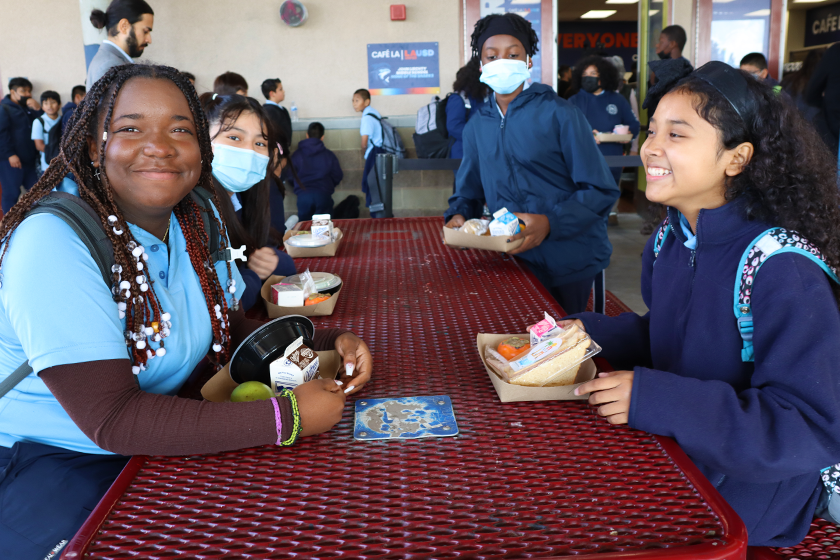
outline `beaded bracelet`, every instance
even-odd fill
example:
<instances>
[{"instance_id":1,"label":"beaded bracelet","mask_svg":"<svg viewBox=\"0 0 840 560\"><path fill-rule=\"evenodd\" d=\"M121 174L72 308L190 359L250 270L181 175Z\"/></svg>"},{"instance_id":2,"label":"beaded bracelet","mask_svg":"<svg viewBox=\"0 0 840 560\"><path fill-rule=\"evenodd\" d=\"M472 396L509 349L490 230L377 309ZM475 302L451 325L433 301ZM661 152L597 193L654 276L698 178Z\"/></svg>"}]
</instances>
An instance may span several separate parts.
<instances>
[{"instance_id":1,"label":"beaded bracelet","mask_svg":"<svg viewBox=\"0 0 840 560\"><path fill-rule=\"evenodd\" d=\"M279 396L288 398L291 405L293 418L294 421L290 437L284 442L279 442L279 434L277 445L284 446L289 446L295 443L301 431L300 416L295 394L290 389L284 389Z\"/></svg>"},{"instance_id":2,"label":"beaded bracelet","mask_svg":"<svg viewBox=\"0 0 840 560\"><path fill-rule=\"evenodd\" d=\"M271 401L273 405L275 414L276 431L278 436L275 445L282 445L282 418L280 408L276 398L272 398Z\"/></svg>"}]
</instances>

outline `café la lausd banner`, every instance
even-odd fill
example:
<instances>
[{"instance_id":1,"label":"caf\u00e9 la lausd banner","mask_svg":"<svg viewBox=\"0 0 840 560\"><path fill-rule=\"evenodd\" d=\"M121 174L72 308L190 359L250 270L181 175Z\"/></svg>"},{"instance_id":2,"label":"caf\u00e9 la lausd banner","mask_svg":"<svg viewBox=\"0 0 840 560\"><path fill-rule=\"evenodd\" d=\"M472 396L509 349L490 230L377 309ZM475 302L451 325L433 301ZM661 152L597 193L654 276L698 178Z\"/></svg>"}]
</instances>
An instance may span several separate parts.
<instances>
[{"instance_id":1,"label":"caf\u00e9 la lausd banner","mask_svg":"<svg viewBox=\"0 0 840 560\"><path fill-rule=\"evenodd\" d=\"M416 43L401 43L367 44L369 90L371 95L430 94L440 93L439 60L438 42L418 42Z\"/></svg>"}]
</instances>

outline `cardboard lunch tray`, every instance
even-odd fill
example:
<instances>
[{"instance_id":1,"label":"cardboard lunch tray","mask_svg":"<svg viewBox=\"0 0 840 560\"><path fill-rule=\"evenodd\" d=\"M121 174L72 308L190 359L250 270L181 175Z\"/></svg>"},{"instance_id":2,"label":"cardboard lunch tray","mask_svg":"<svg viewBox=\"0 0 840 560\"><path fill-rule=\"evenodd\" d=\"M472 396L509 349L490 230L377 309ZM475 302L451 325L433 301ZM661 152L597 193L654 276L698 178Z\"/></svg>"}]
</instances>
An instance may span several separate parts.
<instances>
[{"instance_id":1,"label":"cardboard lunch tray","mask_svg":"<svg viewBox=\"0 0 840 560\"><path fill-rule=\"evenodd\" d=\"M308 317L327 316L332 314L337 304L337 301L342 290L343 286L327 300L316 305L297 307L284 307L276 305L271 302L271 286L280 282L286 276L272 275L266 280L261 289L261 295L265 303L268 315L271 319L292 315L300 315Z\"/></svg>"},{"instance_id":2,"label":"cardboard lunch tray","mask_svg":"<svg viewBox=\"0 0 840 560\"><path fill-rule=\"evenodd\" d=\"M204 385L201 390L202 396L207 400L213 402L225 402L229 400L232 392L238 385L230 376L229 367L231 363L228 363L208 381ZM319 358L319 377L327 379L335 379L337 375L342 362L338 352L334 350L326 351L316 352Z\"/></svg>"},{"instance_id":3,"label":"cardboard lunch tray","mask_svg":"<svg viewBox=\"0 0 840 560\"><path fill-rule=\"evenodd\" d=\"M594 379L597 373L597 369L591 357L581 364L575 380L575 384L563 386L531 387L509 384L499 377L487 364L484 357L485 349L488 345L495 347L504 340L513 336L517 336L528 339L529 334L492 334L478 333L477 338L477 349L481 359L501 402L541 401L554 400L588 400L588 395L578 396L574 395L574 390L583 383Z\"/></svg>"},{"instance_id":4,"label":"cardboard lunch tray","mask_svg":"<svg viewBox=\"0 0 840 560\"><path fill-rule=\"evenodd\" d=\"M613 142L625 142L632 141L633 137L633 134L624 134L604 133L600 133L596 135L600 142L610 143Z\"/></svg>"},{"instance_id":5,"label":"cardboard lunch tray","mask_svg":"<svg viewBox=\"0 0 840 560\"><path fill-rule=\"evenodd\" d=\"M296 258L325 257L331 257L335 256L343 237L343 232L338 228L334 228L336 235L336 240L322 247L308 248L295 247L285 242L292 236L294 232L289 231L284 234L284 246L286 251L291 257Z\"/></svg>"},{"instance_id":6,"label":"cardboard lunch tray","mask_svg":"<svg viewBox=\"0 0 840 560\"><path fill-rule=\"evenodd\" d=\"M449 246L471 248L495 251L506 253L519 247L524 241L524 239L517 240L512 243L507 243L508 236L480 236L455 230L450 228L444 227L443 229L444 243Z\"/></svg>"}]
</instances>

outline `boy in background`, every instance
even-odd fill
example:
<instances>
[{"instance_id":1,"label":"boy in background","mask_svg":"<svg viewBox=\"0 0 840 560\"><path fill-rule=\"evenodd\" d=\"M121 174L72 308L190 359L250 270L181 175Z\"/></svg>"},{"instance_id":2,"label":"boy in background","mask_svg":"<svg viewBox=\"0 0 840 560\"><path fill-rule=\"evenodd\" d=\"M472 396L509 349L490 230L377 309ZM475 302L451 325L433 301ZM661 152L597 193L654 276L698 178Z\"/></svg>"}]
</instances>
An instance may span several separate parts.
<instances>
[{"instance_id":1,"label":"boy in background","mask_svg":"<svg viewBox=\"0 0 840 560\"><path fill-rule=\"evenodd\" d=\"M62 107L61 126L62 135L74 111L84 98L86 94L86 87L83 85L77 85L72 88L71 93L71 100Z\"/></svg>"},{"instance_id":2,"label":"boy in background","mask_svg":"<svg viewBox=\"0 0 840 560\"><path fill-rule=\"evenodd\" d=\"M376 180L375 166L376 156L380 153L385 153L382 148L383 138L382 125L380 124L381 114L371 106L371 97L368 89L359 89L353 95L352 104L355 111L362 113L362 117L360 126L361 146L365 163L362 179L362 190L366 196L366 205L369 209L373 205L374 209L370 216L375 218L384 216L384 212L378 208L382 202L377 188L379 184ZM377 190L371 194L369 179L373 179L373 187Z\"/></svg>"},{"instance_id":3,"label":"boy in background","mask_svg":"<svg viewBox=\"0 0 840 560\"><path fill-rule=\"evenodd\" d=\"M2 209L4 214L18 201L21 185L28 191L38 180L37 169L38 153L31 139L32 123L41 113L39 103L31 98L32 84L27 78L17 77L11 79L8 84L9 92L0 102L0 184L2 188Z\"/></svg>"},{"instance_id":4,"label":"boy in background","mask_svg":"<svg viewBox=\"0 0 840 560\"><path fill-rule=\"evenodd\" d=\"M264 110L274 126L284 137L287 142L291 144L292 138L292 125L291 118L287 109L281 105L285 98L285 92L281 80L279 79L267 79L261 85L261 90L267 101L263 106Z\"/></svg>"},{"instance_id":5,"label":"boy in background","mask_svg":"<svg viewBox=\"0 0 840 560\"><path fill-rule=\"evenodd\" d=\"M297 196L298 217L302 221L307 221L312 219L313 214L332 214L333 208L333 202L332 195L343 178L343 174L339 161L333 152L326 148L323 142L325 130L322 124L318 122L314 122L309 125L305 139L300 142L292 157L292 161L299 180L294 180L294 191Z\"/></svg>"},{"instance_id":6,"label":"boy in background","mask_svg":"<svg viewBox=\"0 0 840 560\"><path fill-rule=\"evenodd\" d=\"M749 73L759 81L772 88L778 93L781 89L779 82L774 79L769 73L767 61L764 55L758 52L754 52L744 56L740 62L740 69Z\"/></svg>"},{"instance_id":7,"label":"boy in background","mask_svg":"<svg viewBox=\"0 0 840 560\"><path fill-rule=\"evenodd\" d=\"M61 119L59 114L61 103L60 97L58 93L54 91L45 91L41 96L41 106L44 114L35 119L32 125L31 138L34 142L36 148L40 153L40 165L41 175L45 172L49 165L49 160L52 158L47 158L47 145L55 146L61 141ZM51 135L50 132L54 127L58 127Z\"/></svg>"}]
</instances>

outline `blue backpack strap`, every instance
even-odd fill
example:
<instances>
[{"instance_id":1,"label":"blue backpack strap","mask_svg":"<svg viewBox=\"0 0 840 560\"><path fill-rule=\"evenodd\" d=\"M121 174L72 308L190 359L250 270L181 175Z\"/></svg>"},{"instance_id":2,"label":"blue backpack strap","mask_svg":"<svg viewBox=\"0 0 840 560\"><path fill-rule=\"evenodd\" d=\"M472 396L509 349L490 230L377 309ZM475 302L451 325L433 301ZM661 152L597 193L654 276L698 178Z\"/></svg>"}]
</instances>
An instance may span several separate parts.
<instances>
[{"instance_id":1,"label":"blue backpack strap","mask_svg":"<svg viewBox=\"0 0 840 560\"><path fill-rule=\"evenodd\" d=\"M820 267L835 282L840 284L836 269L828 265L818 248L798 233L782 228L771 228L754 239L742 256L738 269L739 273L734 288L734 311L739 332L743 341L742 362L754 362L753 335L753 319L751 311L751 295L755 277L763 263L772 255L791 252L807 257Z\"/></svg>"},{"instance_id":2,"label":"blue backpack strap","mask_svg":"<svg viewBox=\"0 0 840 560\"><path fill-rule=\"evenodd\" d=\"M660 226L655 240L653 249L654 253L654 259L657 258L667 236L670 229L670 222L668 217L666 217Z\"/></svg>"}]
</instances>

